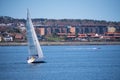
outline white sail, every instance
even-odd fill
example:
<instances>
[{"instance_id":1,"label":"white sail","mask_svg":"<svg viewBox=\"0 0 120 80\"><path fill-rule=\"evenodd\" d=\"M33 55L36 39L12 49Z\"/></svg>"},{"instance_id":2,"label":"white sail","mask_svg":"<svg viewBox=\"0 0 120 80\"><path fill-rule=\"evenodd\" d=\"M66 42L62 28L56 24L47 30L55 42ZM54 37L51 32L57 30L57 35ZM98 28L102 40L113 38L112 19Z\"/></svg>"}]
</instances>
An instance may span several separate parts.
<instances>
[{"instance_id":1,"label":"white sail","mask_svg":"<svg viewBox=\"0 0 120 80\"><path fill-rule=\"evenodd\" d=\"M26 29L27 33L27 37L29 50L29 56L31 57L32 56L36 56L37 54L38 58L42 58L43 57L43 53L39 43L38 40L38 38L37 38L35 30L33 26L32 21L30 17L29 10L27 10L27 20L26 24L27 30Z\"/></svg>"}]
</instances>

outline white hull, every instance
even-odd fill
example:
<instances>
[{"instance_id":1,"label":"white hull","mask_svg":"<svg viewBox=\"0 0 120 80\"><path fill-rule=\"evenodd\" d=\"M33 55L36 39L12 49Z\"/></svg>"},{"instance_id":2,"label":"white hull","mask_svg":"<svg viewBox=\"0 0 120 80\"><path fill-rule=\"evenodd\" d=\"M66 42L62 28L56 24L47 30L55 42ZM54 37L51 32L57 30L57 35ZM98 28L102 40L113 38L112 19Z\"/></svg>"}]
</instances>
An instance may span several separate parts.
<instances>
[{"instance_id":1,"label":"white hull","mask_svg":"<svg viewBox=\"0 0 120 80\"><path fill-rule=\"evenodd\" d=\"M31 58L32 59L28 59L27 62L27 63L31 64L29 63L44 63L43 59L37 58L39 59L35 59Z\"/></svg>"},{"instance_id":2,"label":"white hull","mask_svg":"<svg viewBox=\"0 0 120 80\"><path fill-rule=\"evenodd\" d=\"M29 63L32 63L36 60L34 59L30 59L26 61Z\"/></svg>"}]
</instances>

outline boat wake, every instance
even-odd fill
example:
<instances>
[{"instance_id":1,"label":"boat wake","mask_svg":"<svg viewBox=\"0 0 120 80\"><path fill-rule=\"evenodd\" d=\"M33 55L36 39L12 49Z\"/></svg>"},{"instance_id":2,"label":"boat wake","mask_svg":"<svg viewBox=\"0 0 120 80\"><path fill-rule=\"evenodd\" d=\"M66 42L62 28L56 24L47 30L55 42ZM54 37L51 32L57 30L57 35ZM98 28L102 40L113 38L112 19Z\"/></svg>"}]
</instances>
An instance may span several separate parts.
<instances>
[{"instance_id":1,"label":"boat wake","mask_svg":"<svg viewBox=\"0 0 120 80\"><path fill-rule=\"evenodd\" d=\"M102 48L98 48L94 47L92 48L67 48L67 50L97 50Z\"/></svg>"}]
</instances>

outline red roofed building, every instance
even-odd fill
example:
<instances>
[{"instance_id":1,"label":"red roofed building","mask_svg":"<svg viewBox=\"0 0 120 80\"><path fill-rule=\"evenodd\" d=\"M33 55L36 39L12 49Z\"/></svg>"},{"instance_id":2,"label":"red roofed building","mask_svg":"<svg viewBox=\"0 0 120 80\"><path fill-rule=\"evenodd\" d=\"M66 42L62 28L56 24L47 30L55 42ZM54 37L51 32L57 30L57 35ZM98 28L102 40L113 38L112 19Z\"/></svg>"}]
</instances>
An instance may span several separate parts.
<instances>
[{"instance_id":1,"label":"red roofed building","mask_svg":"<svg viewBox=\"0 0 120 80\"><path fill-rule=\"evenodd\" d=\"M19 41L23 40L23 35L19 33L16 33L15 36L15 40Z\"/></svg>"},{"instance_id":2,"label":"red roofed building","mask_svg":"<svg viewBox=\"0 0 120 80\"><path fill-rule=\"evenodd\" d=\"M114 32L107 32L103 35L106 35L102 37L107 40L111 40L114 41L115 40L120 41L120 33Z\"/></svg>"},{"instance_id":3,"label":"red roofed building","mask_svg":"<svg viewBox=\"0 0 120 80\"><path fill-rule=\"evenodd\" d=\"M78 37L81 38L86 38L88 36L85 34L78 34Z\"/></svg>"},{"instance_id":4,"label":"red roofed building","mask_svg":"<svg viewBox=\"0 0 120 80\"><path fill-rule=\"evenodd\" d=\"M57 33L58 36L62 38L63 37L67 36L67 33Z\"/></svg>"}]
</instances>

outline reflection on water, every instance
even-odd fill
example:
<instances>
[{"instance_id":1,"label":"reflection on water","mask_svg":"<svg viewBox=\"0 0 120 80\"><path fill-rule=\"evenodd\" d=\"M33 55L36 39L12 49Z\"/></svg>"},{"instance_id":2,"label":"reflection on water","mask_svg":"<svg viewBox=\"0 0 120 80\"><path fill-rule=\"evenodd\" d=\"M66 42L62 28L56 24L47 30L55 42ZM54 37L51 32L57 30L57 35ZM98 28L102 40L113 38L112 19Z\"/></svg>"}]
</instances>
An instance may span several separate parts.
<instances>
[{"instance_id":1,"label":"reflection on water","mask_svg":"<svg viewBox=\"0 0 120 80\"><path fill-rule=\"evenodd\" d=\"M27 46L5 46L0 47L0 80L120 80L120 48L119 50L120 45L87 45L83 46L42 46L43 52L45 57L44 61L46 62L44 63L27 64L26 58L28 57L28 50Z\"/></svg>"}]
</instances>

